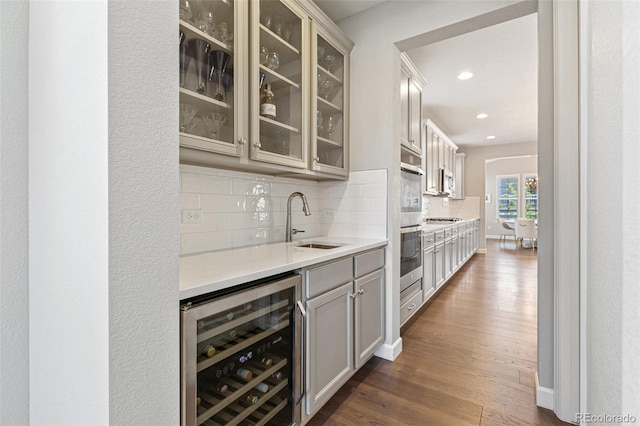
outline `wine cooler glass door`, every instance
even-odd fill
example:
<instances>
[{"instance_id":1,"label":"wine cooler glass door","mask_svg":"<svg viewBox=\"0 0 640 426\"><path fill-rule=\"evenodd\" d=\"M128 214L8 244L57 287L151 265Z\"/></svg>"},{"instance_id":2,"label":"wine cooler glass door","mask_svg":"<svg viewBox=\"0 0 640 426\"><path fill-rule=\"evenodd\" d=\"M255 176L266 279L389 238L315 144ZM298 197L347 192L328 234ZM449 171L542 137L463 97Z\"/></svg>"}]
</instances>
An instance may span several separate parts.
<instances>
[{"instance_id":1,"label":"wine cooler glass door","mask_svg":"<svg viewBox=\"0 0 640 426\"><path fill-rule=\"evenodd\" d=\"M250 424L271 424L286 425L293 424L296 405L294 399L294 382L297 377L294 352L295 342L295 316L296 296L299 292L300 276L293 276L283 280L264 285L197 305L183 307L182 318L182 425Z\"/></svg>"}]
</instances>

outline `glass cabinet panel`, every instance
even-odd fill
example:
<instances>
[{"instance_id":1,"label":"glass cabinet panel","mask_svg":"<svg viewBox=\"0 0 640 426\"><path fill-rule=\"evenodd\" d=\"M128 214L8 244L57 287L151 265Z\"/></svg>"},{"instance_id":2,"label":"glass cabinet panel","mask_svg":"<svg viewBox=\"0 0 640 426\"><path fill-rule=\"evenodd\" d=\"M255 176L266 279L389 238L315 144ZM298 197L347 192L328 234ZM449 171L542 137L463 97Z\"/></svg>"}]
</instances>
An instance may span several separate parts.
<instances>
[{"instance_id":1,"label":"glass cabinet panel","mask_svg":"<svg viewBox=\"0 0 640 426\"><path fill-rule=\"evenodd\" d=\"M242 148L238 140L239 115L238 108L242 94L241 61L240 54L243 49L238 43L240 17L242 14L243 2L235 0L180 0L180 47L179 51L180 83L179 93L180 103L180 145L189 147L238 156L242 155Z\"/></svg>"},{"instance_id":2,"label":"glass cabinet panel","mask_svg":"<svg viewBox=\"0 0 640 426\"><path fill-rule=\"evenodd\" d=\"M348 51L340 46L323 28L315 24L311 27L313 31L312 39L314 51L312 73L315 84L312 83L312 169L329 173L346 175L348 163L347 151L348 119L347 113L348 89L347 85Z\"/></svg>"},{"instance_id":3,"label":"glass cabinet panel","mask_svg":"<svg viewBox=\"0 0 640 426\"><path fill-rule=\"evenodd\" d=\"M307 168L308 149L307 126L308 118L306 110L308 91L308 18L304 12L291 3L275 0L251 1L252 54L250 78L252 90L251 109L252 125L251 158L257 160L301 168Z\"/></svg>"}]
</instances>

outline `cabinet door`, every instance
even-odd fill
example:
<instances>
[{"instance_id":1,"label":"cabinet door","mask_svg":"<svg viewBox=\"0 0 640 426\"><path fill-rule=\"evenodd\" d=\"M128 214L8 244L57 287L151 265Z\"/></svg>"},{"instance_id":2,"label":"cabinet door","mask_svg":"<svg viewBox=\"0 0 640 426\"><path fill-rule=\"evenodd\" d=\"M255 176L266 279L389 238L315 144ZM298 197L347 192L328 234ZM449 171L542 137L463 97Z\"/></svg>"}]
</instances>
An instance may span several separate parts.
<instances>
[{"instance_id":1,"label":"cabinet door","mask_svg":"<svg viewBox=\"0 0 640 426\"><path fill-rule=\"evenodd\" d=\"M409 141L415 152L419 154L422 154L421 139L422 106L422 95L421 88L412 80L410 84L410 107L409 105L410 118Z\"/></svg>"},{"instance_id":2,"label":"cabinet door","mask_svg":"<svg viewBox=\"0 0 640 426\"><path fill-rule=\"evenodd\" d=\"M355 357L355 367L360 368L377 349L384 340L384 323L385 319L384 298L384 269L380 269L368 275L355 281Z\"/></svg>"},{"instance_id":3,"label":"cabinet door","mask_svg":"<svg viewBox=\"0 0 640 426\"><path fill-rule=\"evenodd\" d=\"M435 277L434 270L434 251L435 247L431 245L424 250L423 255L423 300L426 301L435 292L436 288L434 278Z\"/></svg>"},{"instance_id":4,"label":"cabinet door","mask_svg":"<svg viewBox=\"0 0 640 426\"><path fill-rule=\"evenodd\" d=\"M437 144L436 135L430 127L426 126L425 149L426 150L425 157L425 162L426 170L425 174L426 184L426 191L433 194L437 193L437 178L434 169L435 161L437 157L436 144Z\"/></svg>"},{"instance_id":5,"label":"cabinet door","mask_svg":"<svg viewBox=\"0 0 640 426\"><path fill-rule=\"evenodd\" d=\"M349 72L349 51L343 46L326 30L316 23L311 23L312 36L311 67L312 71L311 98L311 169L321 172L346 176L348 172L349 100L349 88L348 84Z\"/></svg>"},{"instance_id":6,"label":"cabinet door","mask_svg":"<svg viewBox=\"0 0 640 426\"><path fill-rule=\"evenodd\" d=\"M302 9L290 1L268 0L250 1L251 11L250 75L250 100L251 134L250 159L298 168L307 168L309 153L308 145L309 89L309 19ZM275 118L261 115L261 106L267 84L270 84L275 100Z\"/></svg>"},{"instance_id":7,"label":"cabinet door","mask_svg":"<svg viewBox=\"0 0 640 426\"><path fill-rule=\"evenodd\" d=\"M180 121L179 138L180 146L238 157L247 157L246 143L248 134L247 117L244 100L247 96L246 76L243 72L248 64L246 31L248 12L247 3L241 1L203 0L196 5L192 1L190 10L182 11L179 25L181 38L179 63L180 67L179 107ZM209 14L214 17L214 22L201 19Z\"/></svg>"},{"instance_id":8,"label":"cabinet door","mask_svg":"<svg viewBox=\"0 0 640 426\"><path fill-rule=\"evenodd\" d=\"M444 250L444 269L445 279L448 279L452 275L453 265L452 261L453 257L452 250L452 241L453 240L449 239L445 241Z\"/></svg>"},{"instance_id":9,"label":"cabinet door","mask_svg":"<svg viewBox=\"0 0 640 426\"><path fill-rule=\"evenodd\" d=\"M352 298L353 282L349 282L320 296L307 301L306 340L306 414L311 414L329 399L337 389L346 382L354 368L353 363L354 356L353 339L353 305Z\"/></svg>"},{"instance_id":10,"label":"cabinet door","mask_svg":"<svg viewBox=\"0 0 640 426\"><path fill-rule=\"evenodd\" d=\"M401 67L400 95L401 105L401 142L405 145L410 145L410 111L410 78L408 73Z\"/></svg>"},{"instance_id":11,"label":"cabinet door","mask_svg":"<svg viewBox=\"0 0 640 426\"><path fill-rule=\"evenodd\" d=\"M444 257L444 244L440 244L435 246L434 259L434 273L435 285L437 289L443 284L445 280Z\"/></svg>"}]
</instances>

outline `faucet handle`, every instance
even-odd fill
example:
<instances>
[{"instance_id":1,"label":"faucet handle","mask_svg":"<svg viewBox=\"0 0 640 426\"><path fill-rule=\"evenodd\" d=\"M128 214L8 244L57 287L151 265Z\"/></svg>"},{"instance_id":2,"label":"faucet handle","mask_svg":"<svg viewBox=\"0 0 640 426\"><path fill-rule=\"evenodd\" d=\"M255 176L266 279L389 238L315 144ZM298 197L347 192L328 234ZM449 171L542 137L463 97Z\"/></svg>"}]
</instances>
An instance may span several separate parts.
<instances>
[{"instance_id":1,"label":"faucet handle","mask_svg":"<svg viewBox=\"0 0 640 426\"><path fill-rule=\"evenodd\" d=\"M303 233L306 231L304 230L300 230L293 228L291 231L292 234L294 235L298 233Z\"/></svg>"}]
</instances>

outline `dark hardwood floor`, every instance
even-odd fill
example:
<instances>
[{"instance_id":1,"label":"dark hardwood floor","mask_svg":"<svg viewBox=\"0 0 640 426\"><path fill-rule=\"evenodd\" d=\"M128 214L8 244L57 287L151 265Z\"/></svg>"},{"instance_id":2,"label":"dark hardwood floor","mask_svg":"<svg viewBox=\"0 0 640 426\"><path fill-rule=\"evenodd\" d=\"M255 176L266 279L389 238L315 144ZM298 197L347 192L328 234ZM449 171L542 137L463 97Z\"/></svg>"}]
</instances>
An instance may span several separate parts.
<instances>
[{"instance_id":1,"label":"dark hardwood floor","mask_svg":"<svg viewBox=\"0 0 640 426\"><path fill-rule=\"evenodd\" d=\"M403 328L403 351L393 363L374 356L308 423L314 425L537 425L564 424L550 411L538 408L535 403L534 374L536 370L537 261L536 252L531 249L515 248L514 242L500 243L488 239L487 255L477 254L453 277L439 294Z\"/></svg>"}]
</instances>

